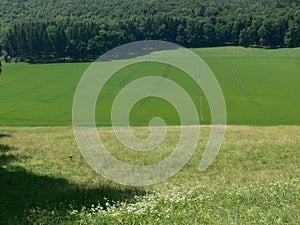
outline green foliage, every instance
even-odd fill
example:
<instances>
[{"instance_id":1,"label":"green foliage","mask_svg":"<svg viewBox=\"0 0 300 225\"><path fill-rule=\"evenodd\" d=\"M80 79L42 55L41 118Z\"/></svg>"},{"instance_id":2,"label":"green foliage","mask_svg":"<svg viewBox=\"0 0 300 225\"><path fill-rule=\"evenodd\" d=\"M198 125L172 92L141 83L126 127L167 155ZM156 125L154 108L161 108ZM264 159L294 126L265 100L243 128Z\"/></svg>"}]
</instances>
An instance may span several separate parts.
<instances>
[{"instance_id":1,"label":"green foliage","mask_svg":"<svg viewBox=\"0 0 300 225\"><path fill-rule=\"evenodd\" d=\"M177 43L187 47L199 47L233 45L279 47L300 47L300 36L299 32L300 22L300 1L293 1L275 2L270 0L264 1L249 0L223 1L218 0L208 1L194 1L190 0L176 1L172 0L164 1L155 0L151 1L127 0L91 0L49 1L31 0L25 1L15 0L11 1L5 0L1 3L0 16L0 43L9 55L22 61L37 62L47 62L71 60L76 61L94 60L104 52L122 44L138 40L153 39L164 40Z\"/></svg>"},{"instance_id":2,"label":"green foliage","mask_svg":"<svg viewBox=\"0 0 300 225\"><path fill-rule=\"evenodd\" d=\"M300 40L300 20L297 22L290 22L287 33L286 32L285 41L286 45L290 47L295 47L299 46Z\"/></svg>"},{"instance_id":3,"label":"green foliage","mask_svg":"<svg viewBox=\"0 0 300 225\"><path fill-rule=\"evenodd\" d=\"M267 14L278 15L288 9L294 10L295 6L299 6L299 1L284 1L279 4L271 0L257 1L259 0L234 0L236 1L224 0L201 1L199 0L183 0L181 1L171 0L164 1L156 0L149 1L143 0L70 0L66 1L58 0L1 0L1 24L6 24L15 23L16 21L23 22L46 20L55 21L87 21L103 19L108 20L119 20L137 17L151 17L157 15L164 16L197 17L208 18L229 17L233 18L236 17L252 15L258 15L262 16Z\"/></svg>"}]
</instances>

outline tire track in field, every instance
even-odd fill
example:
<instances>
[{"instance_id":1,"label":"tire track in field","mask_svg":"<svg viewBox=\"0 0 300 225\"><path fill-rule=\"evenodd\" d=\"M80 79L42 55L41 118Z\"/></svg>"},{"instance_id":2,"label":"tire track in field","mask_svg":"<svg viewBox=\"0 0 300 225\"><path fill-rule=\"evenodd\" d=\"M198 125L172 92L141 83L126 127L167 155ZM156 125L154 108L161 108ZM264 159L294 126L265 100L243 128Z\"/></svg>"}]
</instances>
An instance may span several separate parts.
<instances>
[{"instance_id":1,"label":"tire track in field","mask_svg":"<svg viewBox=\"0 0 300 225\"><path fill-rule=\"evenodd\" d=\"M7 102L9 100L22 95L25 94L29 93L36 90L46 86L59 80L69 76L73 74L73 72L79 70L78 68L72 70L66 75L60 75L57 77L46 82L35 86L31 88L21 92L15 95L8 97L4 98L4 100L3 101L1 100L3 102Z\"/></svg>"},{"instance_id":2,"label":"tire track in field","mask_svg":"<svg viewBox=\"0 0 300 225\"><path fill-rule=\"evenodd\" d=\"M51 119L61 117L69 114L72 115L72 110L68 111L66 111L62 113L54 115L50 117L47 117ZM71 119L72 121L72 118Z\"/></svg>"},{"instance_id":3,"label":"tire track in field","mask_svg":"<svg viewBox=\"0 0 300 225\"><path fill-rule=\"evenodd\" d=\"M291 60L296 66L300 68L300 63L298 61L292 60Z\"/></svg>"},{"instance_id":4,"label":"tire track in field","mask_svg":"<svg viewBox=\"0 0 300 225\"><path fill-rule=\"evenodd\" d=\"M24 79L28 76L24 75L20 75L22 76L18 77L15 79L7 83L0 85L0 87L8 86L8 84L12 83L22 78L23 79ZM23 69L22 67L18 66L17 65L14 69L14 72L17 72ZM8 76L4 73L5 69L6 71L8 67L4 66L3 66L2 70L2 74L4 74L1 76ZM11 63L9 64L13 65L15 64ZM39 70L38 72L40 72Z\"/></svg>"},{"instance_id":5,"label":"tire track in field","mask_svg":"<svg viewBox=\"0 0 300 225\"><path fill-rule=\"evenodd\" d=\"M0 120L3 120L8 121L6 120L15 121L37 121L34 119L30 119L16 118L0 118ZM4 125L6 125L5 123ZM32 126L34 126L33 124Z\"/></svg>"},{"instance_id":6,"label":"tire track in field","mask_svg":"<svg viewBox=\"0 0 300 225\"><path fill-rule=\"evenodd\" d=\"M28 75L24 75L20 77L9 82L2 85L0 85L0 88L10 86L10 85L20 81L25 80L29 78L31 78L38 75L45 70L42 70L44 69L40 70L32 74ZM18 70L20 70L19 68Z\"/></svg>"},{"instance_id":7,"label":"tire track in field","mask_svg":"<svg viewBox=\"0 0 300 225\"><path fill-rule=\"evenodd\" d=\"M165 70L163 75L162 75L158 84L151 94L146 98L142 101L142 102L135 110L130 113L130 116L134 115L142 109L142 107L149 103L152 97L159 91L163 84L165 78L167 78L168 74L169 71L171 67L169 66L171 65L167 65L166 70Z\"/></svg>"},{"instance_id":8,"label":"tire track in field","mask_svg":"<svg viewBox=\"0 0 300 225\"><path fill-rule=\"evenodd\" d=\"M268 76L269 74L272 78L276 77L275 78L278 82L279 83L291 94L297 97L300 97L300 95L281 79L279 75L278 77L278 74L274 72L274 70L269 67L271 66L266 66L269 64L264 61L263 60L263 65L265 69L268 73ZM275 76L270 75L272 74L275 74Z\"/></svg>"},{"instance_id":9,"label":"tire track in field","mask_svg":"<svg viewBox=\"0 0 300 225\"><path fill-rule=\"evenodd\" d=\"M70 89L65 92L59 94L50 98L43 100L41 102L31 105L24 107L22 107L14 109L11 110L3 113L0 113L0 116L6 115L10 113L17 112L23 112L27 110L28 109L32 109L44 104L48 103L61 97L68 94L76 89L77 88L74 88Z\"/></svg>"},{"instance_id":10,"label":"tire track in field","mask_svg":"<svg viewBox=\"0 0 300 225\"><path fill-rule=\"evenodd\" d=\"M139 63L134 70L131 71L119 84L119 86L123 86L133 75L135 75L138 70L142 67L143 63Z\"/></svg>"},{"instance_id":11,"label":"tire track in field","mask_svg":"<svg viewBox=\"0 0 300 225\"><path fill-rule=\"evenodd\" d=\"M196 107L198 112L200 113L201 121L205 121L204 115L204 111L203 108L204 110L203 99L203 92L201 88L199 90L199 95L196 96Z\"/></svg>"},{"instance_id":12,"label":"tire track in field","mask_svg":"<svg viewBox=\"0 0 300 225\"><path fill-rule=\"evenodd\" d=\"M11 110L0 114L0 116L6 115L10 113L17 112L23 112L30 108L35 108L39 106L47 103L57 99L63 96L68 94L76 89L77 88L72 88L68 90L55 96L49 98L41 101L41 102L34 104L33 104L29 106L17 108ZM66 76L61 76L59 77L52 80L57 80ZM71 74L75 71L79 69L78 68L70 71L72 72L68 73ZM49 83L48 81L47 83ZM44 84L43 86L45 86Z\"/></svg>"},{"instance_id":13,"label":"tire track in field","mask_svg":"<svg viewBox=\"0 0 300 225\"><path fill-rule=\"evenodd\" d=\"M282 119L277 116L274 114L265 109L265 108L255 101L255 100L249 93L242 81L239 75L238 71L234 62L233 60L232 63L232 68L233 74L235 78L235 79L243 93L248 100L253 106L266 115L270 118L278 122L282 122Z\"/></svg>"},{"instance_id":14,"label":"tire track in field","mask_svg":"<svg viewBox=\"0 0 300 225\"><path fill-rule=\"evenodd\" d=\"M125 84L126 84L126 83L130 78L136 74L136 73L140 68L143 64L142 62L141 64L137 64L139 65L135 68L129 73L128 73L124 79L120 81L118 88L119 88ZM100 92L99 97L100 95L100 99L103 98L108 97L106 96L111 95L111 93L108 93L102 95L102 97ZM105 87L106 86L102 87L105 88Z\"/></svg>"}]
</instances>

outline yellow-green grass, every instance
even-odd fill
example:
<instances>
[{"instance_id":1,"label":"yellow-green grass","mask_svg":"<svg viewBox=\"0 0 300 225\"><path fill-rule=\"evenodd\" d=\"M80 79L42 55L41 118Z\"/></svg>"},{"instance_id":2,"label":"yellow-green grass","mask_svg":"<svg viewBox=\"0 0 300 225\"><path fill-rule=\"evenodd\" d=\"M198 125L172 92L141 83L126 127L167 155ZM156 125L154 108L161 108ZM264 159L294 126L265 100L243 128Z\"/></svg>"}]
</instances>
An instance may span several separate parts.
<instances>
[{"instance_id":1,"label":"yellow-green grass","mask_svg":"<svg viewBox=\"0 0 300 225\"><path fill-rule=\"evenodd\" d=\"M220 48L192 49L196 54L200 55L213 71L220 84L225 96L228 116L228 124L237 125L300 125L300 49L281 49L277 50L249 49L238 47L224 47ZM0 79L0 125L29 126L39 126L71 125L72 113L72 103L76 87L82 75L90 63L74 63L72 64L51 64L37 65L15 64L5 64ZM96 121L98 125L110 125L110 111L114 98L125 85L137 78L150 75L161 77L167 72L167 78L172 79L183 87L192 98L199 112L202 124L210 124L210 113L208 104L204 96L201 105L199 98L201 91L187 76L179 70L172 67L167 70L167 66L162 64L146 63L132 65L118 72L106 85L100 95L96 110ZM131 121L132 125L146 125L153 116L163 117L168 125L179 125L179 118L173 106L157 98L153 98L149 101L145 99L136 104L132 111ZM164 88L163 82L160 88Z\"/></svg>"},{"instance_id":2,"label":"yellow-green grass","mask_svg":"<svg viewBox=\"0 0 300 225\"><path fill-rule=\"evenodd\" d=\"M300 125L300 119L300 49L282 49L276 50L248 49L237 47L219 48L193 49L211 67L222 87L226 101L229 124L240 125L257 125L261 127L249 126L229 126L220 152L213 164L204 172L199 172L198 168L210 131L210 126L202 126L198 147L189 163L175 176L165 182L147 187L134 188L119 185L105 179L92 170L82 158L75 142L71 126L71 112L74 93L81 76L88 67L89 63L30 65L22 64L5 64L0 79L0 207L0 224L251 224L297 224L300 219L299 213L300 203L300 147L300 126L263 126L267 125ZM114 98L123 87L131 81L142 76L163 76L168 66L161 64L144 63L143 65L132 65L120 71L108 82L100 95L96 110L96 121L98 125L110 125L110 109ZM150 152L134 152L122 146L114 135L111 127L99 127L99 135L112 154L121 161L136 165L149 165L160 161L171 154L178 141L180 127L168 126L168 135L160 147ZM148 129L142 126L148 123L152 117L162 116L169 125L178 125L178 115L171 105L159 99L141 100L132 110L131 123L142 127L133 127L133 133L142 138L146 138L150 133ZM199 90L195 84L176 68L169 68L167 77L180 84L193 99L198 110L203 112L204 124L210 124L209 107L204 97L203 105L199 105Z\"/></svg>"},{"instance_id":3,"label":"yellow-green grass","mask_svg":"<svg viewBox=\"0 0 300 225\"><path fill-rule=\"evenodd\" d=\"M205 172L199 172L198 168L210 130L210 126L203 126L197 148L191 160L177 175L166 181L153 186L136 188L122 186L109 181L94 172L82 158L75 142L71 127L0 127L0 138L0 220L2 224L297 224L300 220L299 210L300 206L300 126L253 127L245 126L229 126L220 152L213 164ZM140 154L130 152L119 143L109 127L97 128L103 141L114 156L132 164L143 165L159 161L171 153L178 140L179 127L168 127L168 134L164 143L159 149L151 152ZM150 134L148 128L136 127L132 130L142 138Z\"/></svg>"}]
</instances>

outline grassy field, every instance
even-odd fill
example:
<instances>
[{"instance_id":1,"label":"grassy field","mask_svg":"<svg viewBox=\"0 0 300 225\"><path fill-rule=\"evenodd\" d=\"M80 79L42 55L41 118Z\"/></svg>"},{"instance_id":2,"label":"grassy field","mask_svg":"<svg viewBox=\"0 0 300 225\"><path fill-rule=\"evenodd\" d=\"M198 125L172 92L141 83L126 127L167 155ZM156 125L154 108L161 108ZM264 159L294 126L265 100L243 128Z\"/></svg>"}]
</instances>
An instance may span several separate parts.
<instances>
[{"instance_id":1,"label":"grassy field","mask_svg":"<svg viewBox=\"0 0 300 225\"><path fill-rule=\"evenodd\" d=\"M229 126L222 149L211 167L203 173L197 170L210 130L209 126L203 126L197 149L191 160L180 173L165 182L148 187L134 188L118 185L106 180L91 170L82 158L74 140L71 127L39 127L31 128L1 127L0 162L0 220L2 224L297 224L300 220L299 210L300 206L300 150L300 127L294 126L259 127L235 126ZM98 128L105 145L112 146L111 153L116 157L133 164L146 164L161 160L177 142L178 128L170 126L166 144L171 148L159 148L160 154L156 152L149 152L139 157L129 152L116 142L111 128ZM149 133L148 128L136 127L134 131L146 137Z\"/></svg>"},{"instance_id":2,"label":"grassy field","mask_svg":"<svg viewBox=\"0 0 300 225\"><path fill-rule=\"evenodd\" d=\"M200 172L198 168L211 131L209 124L210 120L208 104L204 96L202 104L198 103L201 92L194 82L178 69L161 64L146 63L132 65L120 71L110 79L100 94L96 109L96 121L98 126L99 136L115 158L133 165L149 165L159 162L171 154L179 139L180 131L178 126L167 126L167 138L157 149L147 152L134 152L124 147L115 136L110 126L110 111L114 98L125 85L139 77L150 76L166 77L178 83L184 88L194 101L203 125L197 148L189 163L177 174L167 181L155 185L137 188L119 185L103 178L91 169L83 159L76 144L71 125L73 96L80 78L90 64L86 63L30 65L24 64L5 64L0 79L0 224L177 224L299 224L300 218L300 147L300 49L282 49L276 50L248 49L237 47L193 49L195 53L201 56L214 72L223 90L226 102L229 124L221 150L214 162L206 171ZM168 125L177 125L179 121L175 108L165 101L155 98L141 100L133 107L130 119L133 128L133 133L143 139L150 135L149 129L143 126L152 118L158 116L163 117ZM153 90L165 87L163 82Z\"/></svg>"},{"instance_id":3,"label":"grassy field","mask_svg":"<svg viewBox=\"0 0 300 225\"><path fill-rule=\"evenodd\" d=\"M228 124L239 125L300 125L300 85L300 49L284 49L276 50L248 49L237 47L194 49L197 54L201 56L214 72L223 90L226 102L228 114ZM0 99L1 103L0 114L0 125L26 126L46 125L71 125L72 102L76 87L82 75L89 65L89 63L69 64L32 65L18 64L6 64L0 79ZM144 63L143 65L137 64L125 68L116 74L106 85L100 95L96 110L96 121L98 125L110 125L110 108L115 96L126 84L139 77L152 75L161 77L165 76L181 85L193 99L201 117L203 117L202 124L210 124L210 112L205 96L201 105L199 101L199 96L201 92L193 82L183 73L177 69L162 64ZM132 109L133 113L131 120L133 125L146 125L152 116L163 116L168 125L178 125L178 116L173 107L164 101L153 98L150 101L146 99L142 100ZM162 83L160 88L164 88Z\"/></svg>"}]
</instances>

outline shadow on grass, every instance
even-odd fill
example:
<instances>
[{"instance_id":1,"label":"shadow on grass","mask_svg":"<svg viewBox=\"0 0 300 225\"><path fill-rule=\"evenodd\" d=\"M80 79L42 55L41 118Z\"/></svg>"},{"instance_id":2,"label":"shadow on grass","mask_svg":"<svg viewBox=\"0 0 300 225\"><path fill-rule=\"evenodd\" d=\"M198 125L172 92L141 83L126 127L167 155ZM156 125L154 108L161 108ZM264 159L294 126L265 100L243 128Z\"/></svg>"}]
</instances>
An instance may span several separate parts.
<instances>
[{"instance_id":1,"label":"shadow on grass","mask_svg":"<svg viewBox=\"0 0 300 225\"><path fill-rule=\"evenodd\" d=\"M79 210L83 207L90 208L92 204L101 204L105 209L105 202L124 201L130 201L136 195L140 195L144 194L142 190L127 188L115 188L107 186L103 186L92 189L88 189L68 182L68 180L64 179L38 175L28 172L24 168L15 166L10 163L21 159L9 152L16 149L0 144L0 224L28 224L28 218L30 209L39 208L48 212L55 211L61 222L64 223L64 217L66 217L67 210L71 208Z\"/></svg>"},{"instance_id":2,"label":"shadow on grass","mask_svg":"<svg viewBox=\"0 0 300 225\"><path fill-rule=\"evenodd\" d=\"M0 132L0 138L8 138L12 136L9 134L1 134Z\"/></svg>"}]
</instances>

